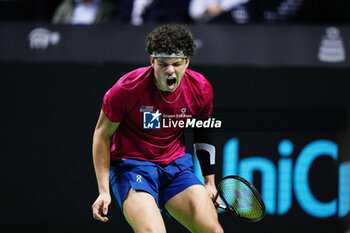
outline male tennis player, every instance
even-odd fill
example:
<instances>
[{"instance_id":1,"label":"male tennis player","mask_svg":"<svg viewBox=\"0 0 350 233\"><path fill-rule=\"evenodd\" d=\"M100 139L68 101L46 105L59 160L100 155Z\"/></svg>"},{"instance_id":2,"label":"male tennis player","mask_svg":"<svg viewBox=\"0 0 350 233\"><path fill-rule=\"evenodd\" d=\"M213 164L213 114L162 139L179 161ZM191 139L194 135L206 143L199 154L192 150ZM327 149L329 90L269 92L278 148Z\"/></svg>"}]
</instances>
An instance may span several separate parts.
<instances>
[{"instance_id":1,"label":"male tennis player","mask_svg":"<svg viewBox=\"0 0 350 233\"><path fill-rule=\"evenodd\" d=\"M223 232L212 200L216 192L214 177L215 155L215 149L210 140L210 135L204 130L194 132L195 149L202 168L205 184L201 184L193 171L192 155L185 153L184 130L181 126L175 124L190 118L206 119L212 114L212 106L213 93L210 83L200 74L191 70L187 69L195 47L192 36L187 27L179 25L164 25L153 30L146 38L146 49L150 56L151 66L139 68L126 74L105 94L101 111L94 134L93 143L93 159L98 185L99 195L92 208L94 218L104 222L108 220L106 216L111 199L109 188L109 182L116 198L123 211L126 219L136 233L154 232L161 233L166 232L160 209L167 212L192 232ZM113 144L110 149L110 138L114 133Z\"/></svg>"}]
</instances>

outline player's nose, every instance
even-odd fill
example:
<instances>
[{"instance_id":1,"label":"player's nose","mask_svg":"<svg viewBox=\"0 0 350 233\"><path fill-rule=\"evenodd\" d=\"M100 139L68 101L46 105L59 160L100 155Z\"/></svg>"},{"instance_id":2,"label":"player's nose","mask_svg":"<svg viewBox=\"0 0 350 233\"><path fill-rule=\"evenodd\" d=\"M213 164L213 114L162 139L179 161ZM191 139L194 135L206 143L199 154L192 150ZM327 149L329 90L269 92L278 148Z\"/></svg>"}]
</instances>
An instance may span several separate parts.
<instances>
[{"instance_id":1,"label":"player's nose","mask_svg":"<svg viewBox=\"0 0 350 233\"><path fill-rule=\"evenodd\" d=\"M168 67L167 65L166 72L167 75L172 75L175 71L174 67L170 65Z\"/></svg>"}]
</instances>

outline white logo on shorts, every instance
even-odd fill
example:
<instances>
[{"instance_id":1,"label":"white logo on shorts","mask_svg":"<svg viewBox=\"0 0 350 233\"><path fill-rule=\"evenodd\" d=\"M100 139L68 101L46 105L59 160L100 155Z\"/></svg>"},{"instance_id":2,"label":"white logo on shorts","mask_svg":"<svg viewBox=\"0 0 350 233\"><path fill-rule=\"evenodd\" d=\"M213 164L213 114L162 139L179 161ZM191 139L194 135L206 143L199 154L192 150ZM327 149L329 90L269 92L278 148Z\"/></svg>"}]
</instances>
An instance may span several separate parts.
<instances>
[{"instance_id":1,"label":"white logo on shorts","mask_svg":"<svg viewBox=\"0 0 350 233\"><path fill-rule=\"evenodd\" d=\"M141 177L141 175L137 175L136 178L136 182L141 182L142 175Z\"/></svg>"}]
</instances>

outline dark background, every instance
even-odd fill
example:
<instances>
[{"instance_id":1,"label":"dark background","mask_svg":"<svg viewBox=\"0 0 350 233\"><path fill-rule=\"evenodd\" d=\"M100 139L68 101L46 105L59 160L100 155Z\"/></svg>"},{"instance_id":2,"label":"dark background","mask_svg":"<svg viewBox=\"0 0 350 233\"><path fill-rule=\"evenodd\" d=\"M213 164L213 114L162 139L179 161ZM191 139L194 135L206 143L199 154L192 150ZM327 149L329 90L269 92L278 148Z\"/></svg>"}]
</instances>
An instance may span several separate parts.
<instances>
[{"instance_id":1,"label":"dark background","mask_svg":"<svg viewBox=\"0 0 350 233\"><path fill-rule=\"evenodd\" d=\"M91 214L91 206L98 194L92 163L91 148L93 130L100 110L102 98L107 89L124 73L138 66L137 64L74 64L2 63L0 67L1 81L1 104L3 112L1 171L2 185L1 199L3 200L2 207L6 214L2 217L1 232L82 232L131 232L114 198L109 210L110 222L104 224L93 220ZM197 65L190 68L201 71L213 85L216 105L234 111L238 107L265 107L321 107L335 107L349 111L349 69L317 68L295 68L206 67ZM234 128L217 132L218 170L217 178L221 177L220 169L222 149L225 141L235 136L240 139L240 157L261 154L277 164L279 157L276 151L277 144L281 139L288 138L294 142L296 154L306 144L315 139L326 138L340 143L339 161L336 163L326 157L317 161L312 168L311 186L320 191L317 195L325 202L337 197L337 164L349 159L348 129L349 117L339 114L338 119L343 122L346 118L346 127L342 124L334 129L328 129L320 132L312 128L294 130L280 122L284 128L279 132L272 128L260 127L257 123L254 129ZM310 216L302 211L294 198L292 208L285 216L267 215L265 219L258 223L245 223L226 213L220 215L220 220L227 232L250 232L258 230L264 232L346 232L348 219L334 217L319 219ZM174 221L166 218L168 232L183 232L186 230ZM238 122L244 126L250 126L250 119ZM320 178L327 184L325 189L325 184L319 185ZM259 121L259 115L254 117Z\"/></svg>"}]
</instances>

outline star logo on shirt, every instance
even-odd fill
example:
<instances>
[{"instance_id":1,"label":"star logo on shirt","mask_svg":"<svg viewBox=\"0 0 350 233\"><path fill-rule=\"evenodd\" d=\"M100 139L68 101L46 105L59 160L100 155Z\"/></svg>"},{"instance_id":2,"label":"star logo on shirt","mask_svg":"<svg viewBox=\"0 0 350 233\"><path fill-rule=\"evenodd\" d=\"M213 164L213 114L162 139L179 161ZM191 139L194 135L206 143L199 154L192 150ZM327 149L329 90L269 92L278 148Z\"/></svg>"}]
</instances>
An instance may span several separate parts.
<instances>
[{"instance_id":1,"label":"star logo on shirt","mask_svg":"<svg viewBox=\"0 0 350 233\"><path fill-rule=\"evenodd\" d=\"M161 114L161 112L160 114L158 109L156 112L151 114L153 117L151 121L152 122L156 119L158 119Z\"/></svg>"},{"instance_id":2,"label":"star logo on shirt","mask_svg":"<svg viewBox=\"0 0 350 233\"><path fill-rule=\"evenodd\" d=\"M161 114L158 109L156 112L152 111L147 111L143 112L143 128L146 129L160 129L161 127Z\"/></svg>"}]
</instances>

